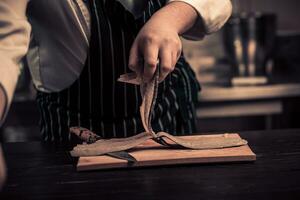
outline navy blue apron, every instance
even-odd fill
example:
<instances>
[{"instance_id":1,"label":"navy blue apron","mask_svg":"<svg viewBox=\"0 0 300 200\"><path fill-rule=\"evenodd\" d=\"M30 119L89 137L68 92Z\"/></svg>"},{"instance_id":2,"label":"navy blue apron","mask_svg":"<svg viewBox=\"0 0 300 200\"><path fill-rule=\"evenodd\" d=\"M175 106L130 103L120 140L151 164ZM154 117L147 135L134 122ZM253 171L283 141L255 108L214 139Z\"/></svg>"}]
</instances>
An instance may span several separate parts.
<instances>
[{"instance_id":1,"label":"navy blue apron","mask_svg":"<svg viewBox=\"0 0 300 200\"><path fill-rule=\"evenodd\" d=\"M139 30L151 16L155 12L166 3L162 0L149 0L147 8L139 19L135 19L133 15L129 12L118 2L114 0L105 1L103 0L90 0L91 23L91 35L89 51L85 66L78 80L68 88L60 92L50 93L38 92L36 99L39 107L41 117L40 124L41 131L44 141L55 142L68 142L73 140L69 132L69 127L74 126L81 126L90 129L105 138L120 137L127 137L142 132L143 128L139 114L139 107L141 103L141 99L138 86L117 82L117 78L122 74L129 72L128 64L129 52L132 44ZM200 88L193 72L188 64L182 54L176 65L175 70L159 85L158 97L152 122L154 131L166 131L174 135L183 134L189 134L195 131L195 118L194 105L197 99L197 94Z\"/></svg>"}]
</instances>

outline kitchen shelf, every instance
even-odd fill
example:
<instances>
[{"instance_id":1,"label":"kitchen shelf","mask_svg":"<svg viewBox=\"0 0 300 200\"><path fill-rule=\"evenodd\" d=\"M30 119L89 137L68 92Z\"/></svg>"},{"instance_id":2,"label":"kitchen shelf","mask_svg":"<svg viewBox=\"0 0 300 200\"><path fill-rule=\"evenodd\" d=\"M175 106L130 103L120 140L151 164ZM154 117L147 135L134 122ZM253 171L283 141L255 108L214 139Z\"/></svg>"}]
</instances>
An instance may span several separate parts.
<instances>
[{"instance_id":1,"label":"kitchen shelf","mask_svg":"<svg viewBox=\"0 0 300 200\"><path fill-rule=\"evenodd\" d=\"M223 87L211 86L203 87L201 93L199 93L199 102L213 102L236 101L254 100L273 99L283 98L296 97L300 97L300 83L288 83L286 84L278 84L259 86L254 86L232 87Z\"/></svg>"}]
</instances>

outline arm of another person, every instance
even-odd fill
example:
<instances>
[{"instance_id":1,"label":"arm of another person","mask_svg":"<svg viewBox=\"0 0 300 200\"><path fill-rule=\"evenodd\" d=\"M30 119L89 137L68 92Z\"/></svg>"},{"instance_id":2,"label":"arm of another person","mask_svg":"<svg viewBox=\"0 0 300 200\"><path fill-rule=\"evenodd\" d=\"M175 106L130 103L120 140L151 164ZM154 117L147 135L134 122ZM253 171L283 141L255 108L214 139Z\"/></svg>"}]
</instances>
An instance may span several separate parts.
<instances>
[{"instance_id":1,"label":"arm of another person","mask_svg":"<svg viewBox=\"0 0 300 200\"><path fill-rule=\"evenodd\" d=\"M6 178L6 169L5 162L2 151L1 142L0 145L0 192ZM4 105L5 101L4 91L0 89L0 113L3 113L4 109Z\"/></svg>"},{"instance_id":2,"label":"arm of another person","mask_svg":"<svg viewBox=\"0 0 300 200\"><path fill-rule=\"evenodd\" d=\"M157 60L160 60L161 71L160 76L160 81L164 80L167 75L173 70L182 50L182 44L179 36L183 36L189 39L200 40L206 35L216 31L220 29L231 15L232 9L230 0L169 0L166 6L165 6L155 13L139 32L131 48L129 60L129 68L134 71L147 82L152 78L156 68ZM144 62L144 66L140 66L140 62L141 58Z\"/></svg>"},{"instance_id":3,"label":"arm of another person","mask_svg":"<svg viewBox=\"0 0 300 200\"><path fill-rule=\"evenodd\" d=\"M6 177L6 169L4 157L2 150L1 143L0 145L0 192L1 190L1 189L5 181Z\"/></svg>"},{"instance_id":4,"label":"arm of another person","mask_svg":"<svg viewBox=\"0 0 300 200\"><path fill-rule=\"evenodd\" d=\"M30 36L30 32L31 28L26 18L26 10L27 4L30 0L0 0L0 128L10 105L13 95L20 71L20 68L19 68L22 57L26 54L28 47ZM3 154L0 143L0 191L4 183L6 176L6 168Z\"/></svg>"},{"instance_id":5,"label":"arm of another person","mask_svg":"<svg viewBox=\"0 0 300 200\"><path fill-rule=\"evenodd\" d=\"M20 66L21 60L27 52L30 38L30 33L31 29L30 25L27 20L26 13L27 4L30 0L0 0L0 127L3 122L8 109L13 97L13 95L20 71Z\"/></svg>"}]
</instances>

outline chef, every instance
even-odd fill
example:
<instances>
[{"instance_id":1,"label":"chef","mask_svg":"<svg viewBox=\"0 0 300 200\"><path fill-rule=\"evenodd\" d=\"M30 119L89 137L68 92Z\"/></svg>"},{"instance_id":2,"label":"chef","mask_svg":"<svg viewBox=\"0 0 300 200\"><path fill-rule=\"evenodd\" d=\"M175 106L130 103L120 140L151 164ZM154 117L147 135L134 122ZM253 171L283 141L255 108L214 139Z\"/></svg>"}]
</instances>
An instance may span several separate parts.
<instances>
[{"instance_id":1,"label":"chef","mask_svg":"<svg viewBox=\"0 0 300 200\"><path fill-rule=\"evenodd\" d=\"M138 86L116 82L121 74L133 71L146 82L150 81L157 67L160 71L160 84L152 123L154 131L166 131L173 134L188 134L195 131L195 116L194 107L198 92L200 88L192 70L183 57L180 36L195 40L200 40L207 34L217 31L231 15L231 4L229 0L97 0L61 0L57 1L39 0L0 0L0 117L2 123L12 101L14 91L23 61L27 61L37 93L36 101L40 112L40 129L44 141L68 143L71 139L69 132L69 126L79 126L87 128L105 138L130 136L141 132L143 128L139 113L141 99Z\"/></svg>"}]
</instances>

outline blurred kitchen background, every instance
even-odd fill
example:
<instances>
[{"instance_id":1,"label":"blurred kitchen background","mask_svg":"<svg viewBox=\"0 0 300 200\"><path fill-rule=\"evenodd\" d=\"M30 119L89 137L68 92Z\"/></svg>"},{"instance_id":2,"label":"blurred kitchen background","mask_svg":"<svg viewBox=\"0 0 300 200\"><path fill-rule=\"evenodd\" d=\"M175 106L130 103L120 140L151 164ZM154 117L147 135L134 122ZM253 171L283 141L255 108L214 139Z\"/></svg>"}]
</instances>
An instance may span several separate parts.
<instances>
[{"instance_id":1,"label":"blurred kitchen background","mask_svg":"<svg viewBox=\"0 0 300 200\"><path fill-rule=\"evenodd\" d=\"M222 30L212 35L207 36L204 40L194 42L183 39L185 56L193 68L202 87L196 112L197 116L197 127L199 133L212 132L222 132L269 129L300 128L300 89L300 1L296 0L233 0L233 14L231 18ZM40 140L38 124L39 114L35 102L35 91L32 85L29 73L25 63L19 82L16 94L5 124L0 130L3 141L10 142L34 140Z\"/></svg>"}]
</instances>

